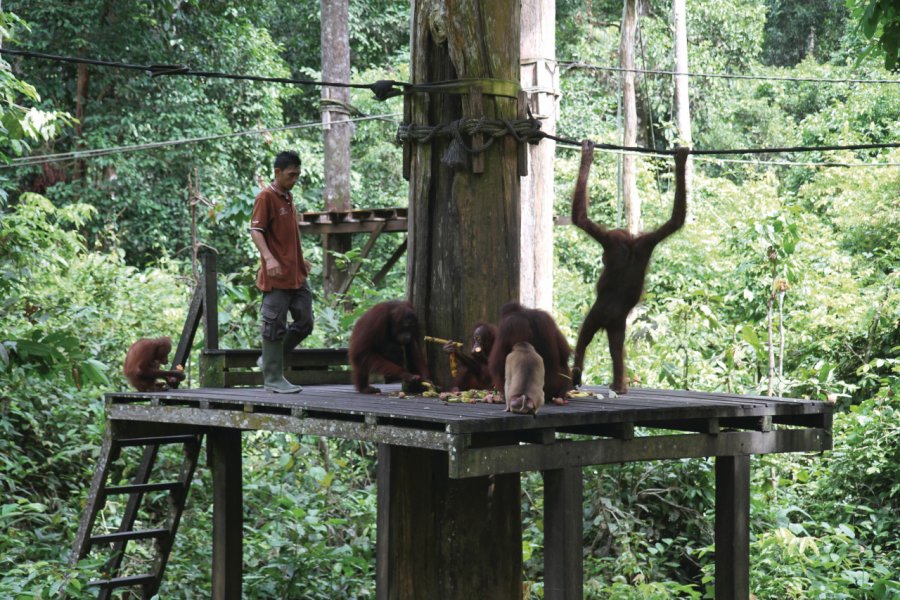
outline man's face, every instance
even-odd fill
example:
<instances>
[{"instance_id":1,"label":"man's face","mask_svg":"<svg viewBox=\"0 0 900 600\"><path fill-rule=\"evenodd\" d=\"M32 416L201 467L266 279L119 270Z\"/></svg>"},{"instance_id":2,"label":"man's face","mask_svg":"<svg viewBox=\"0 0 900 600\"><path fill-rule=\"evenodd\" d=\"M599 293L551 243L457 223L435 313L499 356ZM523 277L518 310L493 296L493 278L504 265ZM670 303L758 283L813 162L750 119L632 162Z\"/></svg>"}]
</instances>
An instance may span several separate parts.
<instances>
[{"instance_id":1,"label":"man's face","mask_svg":"<svg viewBox=\"0 0 900 600\"><path fill-rule=\"evenodd\" d=\"M300 167L296 165L292 165L281 169L277 168L274 170L275 180L279 187L284 190L289 191L293 188L297 181L300 171Z\"/></svg>"}]
</instances>

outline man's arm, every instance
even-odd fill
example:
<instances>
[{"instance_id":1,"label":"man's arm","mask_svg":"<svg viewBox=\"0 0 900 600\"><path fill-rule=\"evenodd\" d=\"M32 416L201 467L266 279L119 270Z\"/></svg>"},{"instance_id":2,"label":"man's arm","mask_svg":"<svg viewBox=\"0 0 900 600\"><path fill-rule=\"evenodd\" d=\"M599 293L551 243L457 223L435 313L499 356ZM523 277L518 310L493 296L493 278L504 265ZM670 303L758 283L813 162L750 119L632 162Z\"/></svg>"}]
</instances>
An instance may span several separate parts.
<instances>
[{"instance_id":1,"label":"man's arm","mask_svg":"<svg viewBox=\"0 0 900 600\"><path fill-rule=\"evenodd\" d=\"M251 238L259 251L267 273L271 277L279 277L282 273L282 268L271 252L267 244L265 237L264 232L253 228L250 232Z\"/></svg>"}]
</instances>

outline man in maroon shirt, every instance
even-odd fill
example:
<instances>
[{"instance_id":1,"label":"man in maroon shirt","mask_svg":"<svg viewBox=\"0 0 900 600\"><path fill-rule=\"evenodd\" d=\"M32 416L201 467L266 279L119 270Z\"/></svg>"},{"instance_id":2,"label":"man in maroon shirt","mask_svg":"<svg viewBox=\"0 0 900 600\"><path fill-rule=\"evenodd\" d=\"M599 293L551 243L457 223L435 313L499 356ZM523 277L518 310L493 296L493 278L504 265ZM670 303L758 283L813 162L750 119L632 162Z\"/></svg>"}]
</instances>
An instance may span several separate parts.
<instances>
[{"instance_id":1,"label":"man in maroon shirt","mask_svg":"<svg viewBox=\"0 0 900 600\"><path fill-rule=\"evenodd\" d=\"M284 357L313 331L313 318L311 292L308 284L309 264L304 260L300 242L299 225L291 191L300 173L300 159L296 153L287 151L277 155L274 162L274 180L256 198L251 220L250 235L260 253L261 263L257 278L257 287L264 293L261 309L262 333L262 356L259 362L264 374L264 389L278 393L297 393L303 388L292 384L283 376ZM291 312L293 322L287 327L287 312Z\"/></svg>"}]
</instances>

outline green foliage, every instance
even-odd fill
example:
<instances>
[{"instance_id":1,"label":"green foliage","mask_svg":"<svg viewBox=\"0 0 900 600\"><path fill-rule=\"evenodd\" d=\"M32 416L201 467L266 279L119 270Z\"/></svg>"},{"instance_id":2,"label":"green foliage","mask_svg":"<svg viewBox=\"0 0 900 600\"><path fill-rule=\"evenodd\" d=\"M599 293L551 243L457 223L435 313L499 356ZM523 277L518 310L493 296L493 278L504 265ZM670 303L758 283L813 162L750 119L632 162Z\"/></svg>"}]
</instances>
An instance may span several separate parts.
<instances>
[{"instance_id":1,"label":"green foliage","mask_svg":"<svg viewBox=\"0 0 900 600\"><path fill-rule=\"evenodd\" d=\"M783 313L774 320L785 332L783 393L837 401L833 451L817 456L773 456L753 459L752 590L757 598L900 598L898 397L900 338L900 208L896 167L856 168L774 167L697 158L689 223L656 251L644 295L629 329L627 368L646 386L755 392L766 389L769 340L766 309L776 281L786 282ZM219 249L221 344L235 349L257 346L259 294L253 284L259 256L245 232L260 175L267 178L274 151L295 146L304 161L296 201L302 211L321 208L324 180L320 132L314 128L116 155L59 166L66 175L41 196L27 193L46 172L0 170L9 198L0 208L0 597L54 598L63 587L75 598L101 564L94 556L71 571L65 563L104 427L102 392L125 386L120 370L125 350L136 337L178 334L189 299L187 176L198 170L202 194L212 203L198 211L200 240ZM254 432L245 436L245 593L248 598L362 598L374 594L374 448L353 442ZM129 144L317 120L319 90L146 76L90 68L86 104L76 103L77 67L17 59L0 70L0 151L7 156ZM183 62L197 68L319 78L319 1L218 3L17 0L9 3L33 28L5 15L2 33L17 31L22 48L139 62ZM592 598L711 597L713 461L695 460L584 469L585 597ZM691 84L695 144L703 148L883 142L900 136L900 91L897 86L693 78ZM703 1L688 4L691 71L830 78L885 77L870 59L847 67L859 46L843 11L833 3ZM377 290L370 279L401 240L382 235L346 296L322 298L322 250L316 237L303 238L305 256L313 263L316 325L309 347L343 347L358 315L376 301L404 296L405 258ZM354 0L350 3L353 80L409 79L406 52L409 4L400 0ZM355 125L351 187L358 207L405 206L407 196L393 118ZM160 597L208 598L212 501L209 470L200 464ZM573 227L555 229L554 315L567 338L574 340L601 268L601 248ZM560 135L616 142L618 75L572 68L562 72ZM615 63L621 1L558 2L558 56L604 65ZM523 477L523 553L529 598L543 598L543 494L538 473ZM672 78L644 75L638 80L643 143L668 147L676 137L671 115ZM638 161L638 182L648 229L669 218L672 192L671 162L657 158ZM653 3L640 20L640 68L671 69L670 3ZM611 226L620 220L616 185L617 155L598 152L591 182L591 217ZM887 163L900 161L897 150L788 156L777 160ZM566 215L578 153L558 148L556 214ZM588 350L585 379L598 383L609 380L609 362L602 333ZM351 103L367 115L400 113L400 99L377 103L367 92L353 92ZM339 262L355 261L366 239L360 235ZM77 126L59 114L81 110ZM805 39L812 28L816 43L811 53ZM114 506L102 516L114 524Z\"/></svg>"},{"instance_id":2,"label":"green foliage","mask_svg":"<svg viewBox=\"0 0 900 600\"><path fill-rule=\"evenodd\" d=\"M820 60L827 61L839 46L848 16L846 7L840 3L829 0L819 0L800 2L794 2L782 0L767 0L765 4L767 9L764 43L762 59L768 65L790 66L802 61L806 56L814 56Z\"/></svg>"},{"instance_id":3,"label":"green foliage","mask_svg":"<svg viewBox=\"0 0 900 600\"><path fill-rule=\"evenodd\" d=\"M891 361L892 374L874 397L836 415L834 425L834 450L821 457L775 457L764 459L771 464L769 480L760 482L766 501L760 530L751 548L753 586L760 598L900 598L900 550L895 532L900 502L897 467L900 456L900 422L898 418L900 382L897 361Z\"/></svg>"},{"instance_id":4,"label":"green foliage","mask_svg":"<svg viewBox=\"0 0 900 600\"><path fill-rule=\"evenodd\" d=\"M858 20L861 31L871 44L869 51L876 49L884 55L884 62L886 70L896 70L900 64L900 10L895 3L888 0L846 0L847 5L851 10L853 17Z\"/></svg>"}]
</instances>

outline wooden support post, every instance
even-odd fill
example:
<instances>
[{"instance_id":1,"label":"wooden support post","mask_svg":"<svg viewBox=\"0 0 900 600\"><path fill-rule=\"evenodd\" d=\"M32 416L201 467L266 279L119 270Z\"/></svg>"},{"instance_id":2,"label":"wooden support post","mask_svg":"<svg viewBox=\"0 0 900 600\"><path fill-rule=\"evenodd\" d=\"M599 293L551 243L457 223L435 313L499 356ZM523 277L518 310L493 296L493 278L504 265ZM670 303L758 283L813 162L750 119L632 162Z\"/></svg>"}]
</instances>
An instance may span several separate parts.
<instances>
[{"instance_id":1,"label":"wooden support post","mask_svg":"<svg viewBox=\"0 0 900 600\"><path fill-rule=\"evenodd\" d=\"M378 600L472 600L476 598L489 598L493 600L521 600L522 594L521 516L520 474L479 477L457 480L448 479L447 452L380 444L378 452L378 510L377 525L376 596Z\"/></svg>"},{"instance_id":2,"label":"wooden support post","mask_svg":"<svg viewBox=\"0 0 900 600\"><path fill-rule=\"evenodd\" d=\"M218 349L218 322L217 299L217 284L216 255L214 251L208 250L203 255L203 273L204 299L203 308L205 341L204 339L204 350Z\"/></svg>"},{"instance_id":3,"label":"wooden support post","mask_svg":"<svg viewBox=\"0 0 900 600\"><path fill-rule=\"evenodd\" d=\"M578 467L543 471L544 487L544 599L549 600L579 600L583 597L582 520L582 499L583 489L582 470Z\"/></svg>"},{"instance_id":4,"label":"wooden support post","mask_svg":"<svg viewBox=\"0 0 900 600\"><path fill-rule=\"evenodd\" d=\"M232 429L212 429L207 438L209 457L213 481L213 509L212 596L214 600L240 600L242 596L242 474L241 431Z\"/></svg>"},{"instance_id":5,"label":"wooden support post","mask_svg":"<svg viewBox=\"0 0 900 600\"><path fill-rule=\"evenodd\" d=\"M748 600L750 596L749 591L749 524L750 502L750 455L717 456L715 466L716 485L715 526L715 600Z\"/></svg>"}]
</instances>

